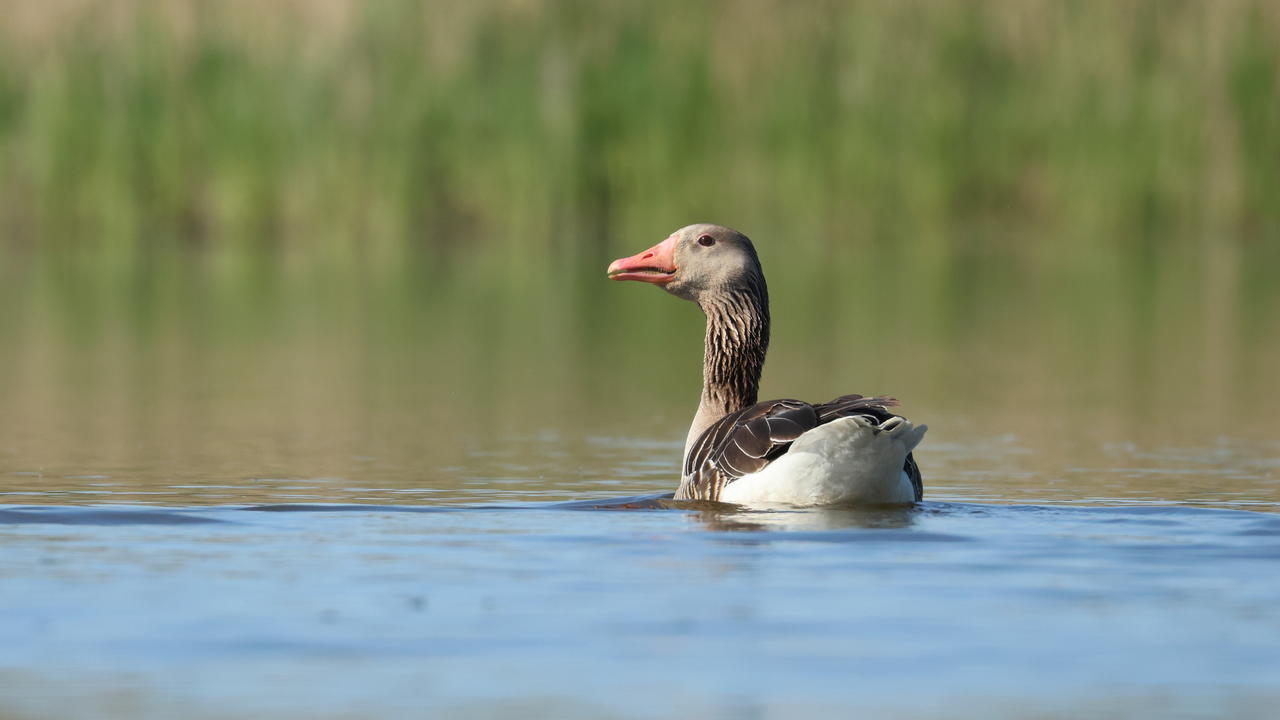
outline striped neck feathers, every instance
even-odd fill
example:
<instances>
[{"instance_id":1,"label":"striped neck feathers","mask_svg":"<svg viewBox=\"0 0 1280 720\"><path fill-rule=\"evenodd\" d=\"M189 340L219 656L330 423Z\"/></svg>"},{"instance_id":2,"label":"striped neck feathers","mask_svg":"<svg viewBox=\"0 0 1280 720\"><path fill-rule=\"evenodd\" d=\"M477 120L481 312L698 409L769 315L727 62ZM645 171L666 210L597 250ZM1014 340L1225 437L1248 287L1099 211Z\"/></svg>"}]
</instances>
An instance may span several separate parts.
<instances>
[{"instance_id":1,"label":"striped neck feathers","mask_svg":"<svg viewBox=\"0 0 1280 720\"><path fill-rule=\"evenodd\" d=\"M769 340L770 326L767 288L762 277L755 277L753 281L698 301L707 319L704 347L703 384L699 407L686 442L686 455L692 444L705 429L725 415L755 404Z\"/></svg>"}]
</instances>

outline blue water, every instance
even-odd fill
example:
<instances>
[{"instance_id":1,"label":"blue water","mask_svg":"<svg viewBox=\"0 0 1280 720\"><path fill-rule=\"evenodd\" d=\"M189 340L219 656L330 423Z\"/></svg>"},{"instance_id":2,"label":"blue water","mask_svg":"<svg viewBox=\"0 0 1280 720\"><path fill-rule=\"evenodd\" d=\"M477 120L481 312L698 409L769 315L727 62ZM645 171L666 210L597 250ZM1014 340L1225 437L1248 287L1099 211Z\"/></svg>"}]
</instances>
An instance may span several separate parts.
<instances>
[{"instance_id":1,"label":"blue water","mask_svg":"<svg viewBox=\"0 0 1280 720\"><path fill-rule=\"evenodd\" d=\"M684 508L650 497L566 503L505 503L501 505L0 506L0 718L712 717L716 718L883 717L1271 717L1280 698L1280 514L1178 506L1088 507L931 502L910 510L746 511L723 507Z\"/></svg>"}]
</instances>

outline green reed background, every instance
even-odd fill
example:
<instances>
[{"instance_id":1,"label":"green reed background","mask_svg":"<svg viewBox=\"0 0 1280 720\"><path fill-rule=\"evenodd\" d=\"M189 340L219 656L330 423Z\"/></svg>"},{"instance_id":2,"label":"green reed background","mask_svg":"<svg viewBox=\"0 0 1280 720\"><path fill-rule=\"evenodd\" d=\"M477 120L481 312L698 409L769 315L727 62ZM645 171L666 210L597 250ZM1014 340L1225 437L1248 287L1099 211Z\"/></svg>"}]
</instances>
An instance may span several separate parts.
<instances>
[{"instance_id":1,"label":"green reed background","mask_svg":"<svg viewBox=\"0 0 1280 720\"><path fill-rule=\"evenodd\" d=\"M974 2L583 2L582 0L485 0L476 2L0 0L0 382L9 406L61 422L94 392L117 392L98 404L118 410L140 394L164 398L201 386L241 389L246 400L292 382L339 389L361 377L333 407L369 406L370 396L397 396L417 367L441 377L471 377L484 402L506 409L531 393L585 383L619 401L643 403L653 388L588 376L602 366L631 377L681 377L671 396L684 400L694 382L698 317L680 305L602 280L611 258L649 245L684 223L722 221L748 231L760 247L774 289L777 339L768 378L791 372L789 394L904 388L918 403L970 407L980 387L983 403L1069 403L1075 394L1123 396L1135 418L1184 391L1210 397L1208 412L1253 402L1259 413L1274 405L1268 377L1280 352L1280 6L1265 0L983 0ZM271 360L215 355L233 344L271 348ZM272 371L245 392L236 372Z\"/></svg>"},{"instance_id":2,"label":"green reed background","mask_svg":"<svg viewBox=\"0 0 1280 720\"><path fill-rule=\"evenodd\" d=\"M1139 256L1156 246L1217 236L1250 247L1275 241L1280 211L1280 12L1268 2L821 2L605 3L547 0L469 3L331 2L316 3L125 2L52 4L46 12L16 1L5 10L21 18L0 32L0 205L7 248L93 249L116 261L171 247L248 254L288 251L377 258L415 251L446 254L498 249L536 262L542 252L606 259L612 237L634 233L653 237L686 218L723 218L813 253L833 245L891 244L941 257L975 248L1085 258L1118 251ZM1069 240L1070 252L1034 249L1046 236Z\"/></svg>"}]
</instances>

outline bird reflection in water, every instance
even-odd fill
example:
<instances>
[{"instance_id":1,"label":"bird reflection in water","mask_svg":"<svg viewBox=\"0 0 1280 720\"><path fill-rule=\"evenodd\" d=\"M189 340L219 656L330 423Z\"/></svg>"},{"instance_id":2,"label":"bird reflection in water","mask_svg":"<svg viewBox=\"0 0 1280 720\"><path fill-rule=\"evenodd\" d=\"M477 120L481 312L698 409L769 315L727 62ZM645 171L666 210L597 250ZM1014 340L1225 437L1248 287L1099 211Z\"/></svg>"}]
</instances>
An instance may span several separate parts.
<instances>
[{"instance_id":1,"label":"bird reflection in water","mask_svg":"<svg viewBox=\"0 0 1280 720\"><path fill-rule=\"evenodd\" d=\"M852 529L902 529L912 526L919 511L917 507L900 505L803 508L748 509L738 506L720 503L687 503L671 501L670 506L700 505L696 512L692 516L708 530L724 532L797 531L822 531Z\"/></svg>"},{"instance_id":2,"label":"bird reflection in water","mask_svg":"<svg viewBox=\"0 0 1280 720\"><path fill-rule=\"evenodd\" d=\"M792 531L812 531L854 529L901 529L911 527L923 510L920 505L859 505L800 508L781 506L774 508L745 507L728 503L702 500L676 500L670 494L661 496L635 497L603 502L573 503L584 509L621 511L628 510L672 510L685 511L708 530L726 532Z\"/></svg>"}]
</instances>

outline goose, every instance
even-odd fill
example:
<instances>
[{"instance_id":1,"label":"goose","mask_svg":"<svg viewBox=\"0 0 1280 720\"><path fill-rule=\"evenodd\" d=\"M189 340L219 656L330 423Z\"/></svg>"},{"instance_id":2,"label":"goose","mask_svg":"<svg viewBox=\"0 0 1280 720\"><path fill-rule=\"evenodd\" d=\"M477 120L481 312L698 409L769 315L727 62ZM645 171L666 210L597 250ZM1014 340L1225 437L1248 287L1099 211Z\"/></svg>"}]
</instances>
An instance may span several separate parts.
<instances>
[{"instance_id":1,"label":"goose","mask_svg":"<svg viewBox=\"0 0 1280 720\"><path fill-rule=\"evenodd\" d=\"M898 402L890 397L849 394L818 405L788 398L757 403L758 388L769 340L770 322L767 286L756 251L748 236L730 228L711 224L696 224L681 228L653 247L610 264L606 273L610 279L655 284L677 297L697 303L706 317L702 389L699 405L686 438L677 500L706 500L746 505L907 504L923 500L923 480L912 453L928 429L890 411Z\"/></svg>"}]
</instances>

